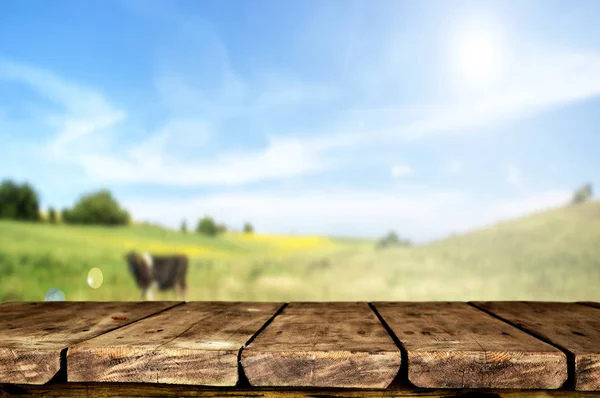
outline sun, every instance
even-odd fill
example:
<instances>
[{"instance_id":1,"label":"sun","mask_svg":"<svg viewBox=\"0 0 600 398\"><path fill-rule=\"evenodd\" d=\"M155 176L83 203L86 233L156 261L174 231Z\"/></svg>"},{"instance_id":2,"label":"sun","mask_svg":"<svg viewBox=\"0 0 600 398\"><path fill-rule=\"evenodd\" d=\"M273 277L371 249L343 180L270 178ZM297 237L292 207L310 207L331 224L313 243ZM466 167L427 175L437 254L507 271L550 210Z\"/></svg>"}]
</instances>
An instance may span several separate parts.
<instances>
[{"instance_id":1,"label":"sun","mask_svg":"<svg viewBox=\"0 0 600 398\"><path fill-rule=\"evenodd\" d=\"M462 73L468 78L474 81L483 82L490 79L494 69L495 57L493 43L489 37L479 35L466 38L460 45L459 50L457 55Z\"/></svg>"},{"instance_id":2,"label":"sun","mask_svg":"<svg viewBox=\"0 0 600 398\"><path fill-rule=\"evenodd\" d=\"M479 27L464 28L454 37L451 54L456 71L459 76L462 83L475 88L479 88L487 86L496 81L500 75L502 63L502 53L501 42L491 27Z\"/></svg>"}]
</instances>

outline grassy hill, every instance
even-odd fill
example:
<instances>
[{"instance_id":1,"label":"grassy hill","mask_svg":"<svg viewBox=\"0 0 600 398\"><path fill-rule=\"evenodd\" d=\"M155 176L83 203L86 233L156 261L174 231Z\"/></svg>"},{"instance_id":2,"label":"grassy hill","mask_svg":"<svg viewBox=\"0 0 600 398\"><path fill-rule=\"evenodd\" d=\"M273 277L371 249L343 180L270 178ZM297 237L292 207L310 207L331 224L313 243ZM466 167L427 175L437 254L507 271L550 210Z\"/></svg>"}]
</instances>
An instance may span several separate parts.
<instances>
[{"instance_id":1,"label":"grassy hill","mask_svg":"<svg viewBox=\"0 0 600 398\"><path fill-rule=\"evenodd\" d=\"M299 236L247 235L232 233L216 238L209 238L151 227L110 228L0 222L0 300L42 300L48 288L60 288L68 300L137 300L139 296L122 255L131 248L159 253L182 252L192 257L188 281L190 289L188 300L508 300L519 299L542 300L600 300L600 202L591 202L537 214L517 220L502 223L477 231L419 247L376 250L372 241ZM95 290L87 285L87 273L93 267L101 268L104 278L102 286ZM174 299L174 294L155 295L155 299Z\"/></svg>"}]
</instances>

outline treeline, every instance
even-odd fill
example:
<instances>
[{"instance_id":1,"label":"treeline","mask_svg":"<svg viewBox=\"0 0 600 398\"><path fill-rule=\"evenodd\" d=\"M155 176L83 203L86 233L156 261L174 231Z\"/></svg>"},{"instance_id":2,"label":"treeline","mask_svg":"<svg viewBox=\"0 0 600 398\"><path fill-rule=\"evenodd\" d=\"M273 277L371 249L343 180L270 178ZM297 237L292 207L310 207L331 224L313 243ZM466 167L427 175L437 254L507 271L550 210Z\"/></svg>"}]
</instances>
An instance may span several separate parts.
<instances>
[{"instance_id":1,"label":"treeline","mask_svg":"<svg viewBox=\"0 0 600 398\"><path fill-rule=\"evenodd\" d=\"M45 219L40 210L39 197L35 189L28 183L19 184L10 180L4 180L0 185L0 219L7 219L20 221L43 222L54 224L61 222L67 224L96 225L116 226L121 225L130 225L131 217L128 211L122 207L108 190L101 190L82 195L72 208L65 208L59 211L52 207L48 208ZM223 224L218 224L212 217L204 216L199 220L195 231L206 236L214 236L227 232L228 228ZM255 228L247 221L242 228L245 233L253 233ZM181 232L187 232L187 226L184 220L181 226Z\"/></svg>"},{"instance_id":2,"label":"treeline","mask_svg":"<svg viewBox=\"0 0 600 398\"><path fill-rule=\"evenodd\" d=\"M228 231L227 225L217 223L213 218L208 216L203 216L198 222L195 231L197 233L208 236L216 236L220 234L224 233ZM251 223L246 222L243 226L243 233L250 234L254 233L254 228ZM180 231L184 233L188 233L187 223L184 219L181 223Z\"/></svg>"}]
</instances>

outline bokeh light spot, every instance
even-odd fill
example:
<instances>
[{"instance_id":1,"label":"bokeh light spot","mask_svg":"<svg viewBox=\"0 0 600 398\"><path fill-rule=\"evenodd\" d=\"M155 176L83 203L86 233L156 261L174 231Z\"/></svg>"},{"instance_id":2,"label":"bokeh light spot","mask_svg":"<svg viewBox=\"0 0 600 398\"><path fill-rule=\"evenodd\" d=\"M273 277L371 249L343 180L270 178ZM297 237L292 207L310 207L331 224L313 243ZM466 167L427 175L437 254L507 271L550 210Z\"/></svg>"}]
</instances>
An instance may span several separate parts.
<instances>
[{"instance_id":1,"label":"bokeh light spot","mask_svg":"<svg viewBox=\"0 0 600 398\"><path fill-rule=\"evenodd\" d=\"M103 281L103 275L102 271L98 268L93 268L88 272L87 282L89 286L95 289L99 288L102 285Z\"/></svg>"},{"instance_id":2,"label":"bokeh light spot","mask_svg":"<svg viewBox=\"0 0 600 398\"><path fill-rule=\"evenodd\" d=\"M45 296L44 301L65 301L65 296L63 292L60 289L56 288L52 288L47 291L47 292Z\"/></svg>"}]
</instances>

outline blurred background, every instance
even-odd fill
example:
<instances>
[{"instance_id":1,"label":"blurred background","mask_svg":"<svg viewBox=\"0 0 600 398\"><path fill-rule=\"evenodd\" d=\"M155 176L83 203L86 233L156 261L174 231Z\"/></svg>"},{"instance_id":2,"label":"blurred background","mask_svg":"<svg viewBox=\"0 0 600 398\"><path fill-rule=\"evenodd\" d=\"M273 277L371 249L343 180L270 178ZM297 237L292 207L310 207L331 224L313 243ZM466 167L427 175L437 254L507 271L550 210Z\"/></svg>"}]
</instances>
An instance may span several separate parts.
<instances>
[{"instance_id":1,"label":"blurred background","mask_svg":"<svg viewBox=\"0 0 600 398\"><path fill-rule=\"evenodd\" d=\"M187 300L600 300L600 203L593 198L600 171L600 3L596 1L332 1L328 0L248 1L64 1L58 2L0 1L0 301L39 300L139 300L141 294L124 256L129 250L156 255L184 254L189 258ZM153 299L177 299L174 291L158 292Z\"/></svg>"}]
</instances>

